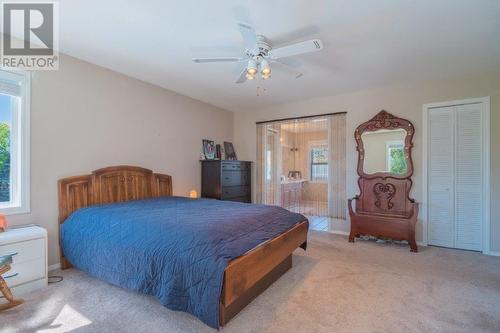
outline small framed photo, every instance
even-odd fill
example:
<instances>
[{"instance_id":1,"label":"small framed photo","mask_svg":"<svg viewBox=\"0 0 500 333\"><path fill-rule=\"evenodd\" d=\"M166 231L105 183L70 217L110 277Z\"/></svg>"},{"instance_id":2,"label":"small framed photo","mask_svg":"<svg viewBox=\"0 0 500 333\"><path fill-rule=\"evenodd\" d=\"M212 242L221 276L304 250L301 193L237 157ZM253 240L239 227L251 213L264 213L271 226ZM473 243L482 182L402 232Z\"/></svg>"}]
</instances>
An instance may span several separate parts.
<instances>
[{"instance_id":1,"label":"small framed photo","mask_svg":"<svg viewBox=\"0 0 500 333\"><path fill-rule=\"evenodd\" d=\"M230 142L224 142L224 147L225 155L227 160L237 160L236 152L235 151L232 143Z\"/></svg>"},{"instance_id":2,"label":"small framed photo","mask_svg":"<svg viewBox=\"0 0 500 333\"><path fill-rule=\"evenodd\" d=\"M216 148L215 143L215 142L211 140L204 139L202 140L203 144L203 152L207 160L211 160L215 159Z\"/></svg>"}]
</instances>

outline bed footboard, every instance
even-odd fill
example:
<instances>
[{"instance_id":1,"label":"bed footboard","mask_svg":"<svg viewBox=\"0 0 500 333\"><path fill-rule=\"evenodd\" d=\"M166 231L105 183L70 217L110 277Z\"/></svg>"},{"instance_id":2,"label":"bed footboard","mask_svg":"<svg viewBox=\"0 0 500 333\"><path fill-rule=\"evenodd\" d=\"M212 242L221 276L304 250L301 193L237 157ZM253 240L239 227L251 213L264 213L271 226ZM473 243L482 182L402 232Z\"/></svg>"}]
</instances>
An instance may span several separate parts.
<instances>
[{"instance_id":1,"label":"bed footboard","mask_svg":"<svg viewBox=\"0 0 500 333\"><path fill-rule=\"evenodd\" d=\"M223 326L242 309L261 293L289 269L292 267L292 254L295 249L300 246L305 246L309 224L308 221L304 221L299 224L285 233L265 243L242 256L231 261L225 271L223 285L223 289L220 302L220 325Z\"/></svg>"}]
</instances>

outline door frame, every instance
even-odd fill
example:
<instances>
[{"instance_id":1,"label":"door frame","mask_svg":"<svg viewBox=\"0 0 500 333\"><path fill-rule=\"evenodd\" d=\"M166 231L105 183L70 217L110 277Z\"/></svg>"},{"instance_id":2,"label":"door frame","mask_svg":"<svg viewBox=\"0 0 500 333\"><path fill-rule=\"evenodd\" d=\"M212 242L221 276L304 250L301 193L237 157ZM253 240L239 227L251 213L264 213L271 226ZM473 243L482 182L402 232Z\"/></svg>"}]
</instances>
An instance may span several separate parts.
<instances>
[{"instance_id":1,"label":"door frame","mask_svg":"<svg viewBox=\"0 0 500 333\"><path fill-rule=\"evenodd\" d=\"M482 229L482 254L490 254L490 230L491 226L490 209L490 201L491 197L490 186L490 167L491 169L490 158L491 153L490 146L490 96L486 97L474 98L441 102L424 104L422 109L423 115L422 161L423 179L422 210L421 216L423 228L423 244L428 246L428 216L429 212L428 207L428 164L429 160L428 155L428 120L429 110L433 108L440 107L454 106L468 104L482 103L482 128L484 153L483 158L483 195L484 199Z\"/></svg>"}]
</instances>

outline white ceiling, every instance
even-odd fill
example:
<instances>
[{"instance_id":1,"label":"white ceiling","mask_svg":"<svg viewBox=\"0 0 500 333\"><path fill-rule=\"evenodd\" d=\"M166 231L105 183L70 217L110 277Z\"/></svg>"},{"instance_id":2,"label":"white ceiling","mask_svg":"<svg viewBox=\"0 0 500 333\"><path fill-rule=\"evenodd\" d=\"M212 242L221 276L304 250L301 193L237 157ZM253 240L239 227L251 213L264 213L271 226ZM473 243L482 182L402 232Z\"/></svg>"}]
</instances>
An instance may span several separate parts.
<instances>
[{"instance_id":1,"label":"white ceiling","mask_svg":"<svg viewBox=\"0 0 500 333\"><path fill-rule=\"evenodd\" d=\"M62 52L232 111L239 111L297 100L341 93L387 84L443 77L500 68L500 0L299 0L268 1L263 0L243 1L225 0L210 1L188 0L177 1L147 0L138 1L60 0L60 48ZM190 62L192 57L243 56L242 39L235 24L242 21L253 25L258 33L266 35L274 45L318 37L324 41L324 51L295 57L290 63L300 68L305 76L297 79L274 66L273 78L267 81L249 82L238 85L234 82L243 65L236 63L198 64ZM257 97L257 85L267 90Z\"/></svg>"}]
</instances>

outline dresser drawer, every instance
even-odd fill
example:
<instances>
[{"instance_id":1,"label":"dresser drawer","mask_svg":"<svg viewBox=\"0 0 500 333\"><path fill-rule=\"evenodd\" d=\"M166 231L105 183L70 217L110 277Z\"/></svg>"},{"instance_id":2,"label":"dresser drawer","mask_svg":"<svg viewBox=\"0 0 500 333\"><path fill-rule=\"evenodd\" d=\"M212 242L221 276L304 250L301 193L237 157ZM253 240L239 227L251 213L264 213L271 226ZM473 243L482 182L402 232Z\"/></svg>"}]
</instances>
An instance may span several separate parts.
<instances>
[{"instance_id":1,"label":"dresser drawer","mask_svg":"<svg viewBox=\"0 0 500 333\"><path fill-rule=\"evenodd\" d=\"M10 270L2 275L9 287L16 286L28 282L39 279L45 278L46 273L45 270L45 261L39 258L34 260L28 261L21 263L15 263L11 266L11 270Z\"/></svg>"},{"instance_id":2,"label":"dresser drawer","mask_svg":"<svg viewBox=\"0 0 500 333\"><path fill-rule=\"evenodd\" d=\"M221 198L224 199L239 197L248 196L250 195L250 186L234 186L232 187L223 187L222 190Z\"/></svg>"},{"instance_id":3,"label":"dresser drawer","mask_svg":"<svg viewBox=\"0 0 500 333\"><path fill-rule=\"evenodd\" d=\"M225 171L234 171L245 170L249 170L249 163L231 162L223 162L222 165L222 170Z\"/></svg>"},{"instance_id":4,"label":"dresser drawer","mask_svg":"<svg viewBox=\"0 0 500 333\"><path fill-rule=\"evenodd\" d=\"M245 196L241 197L237 197L231 198L226 199L226 201L230 201L246 203L251 203L251 201L250 196Z\"/></svg>"},{"instance_id":5,"label":"dresser drawer","mask_svg":"<svg viewBox=\"0 0 500 333\"><path fill-rule=\"evenodd\" d=\"M250 183L250 177L248 172L234 171L226 171L222 172L222 182L221 182L223 187L230 186L240 186L249 185Z\"/></svg>"},{"instance_id":6,"label":"dresser drawer","mask_svg":"<svg viewBox=\"0 0 500 333\"><path fill-rule=\"evenodd\" d=\"M17 253L13 258L13 264L21 263L35 259L41 258L45 257L45 252L44 239L35 239L33 240L25 241L3 245L0 246L0 256Z\"/></svg>"}]
</instances>

